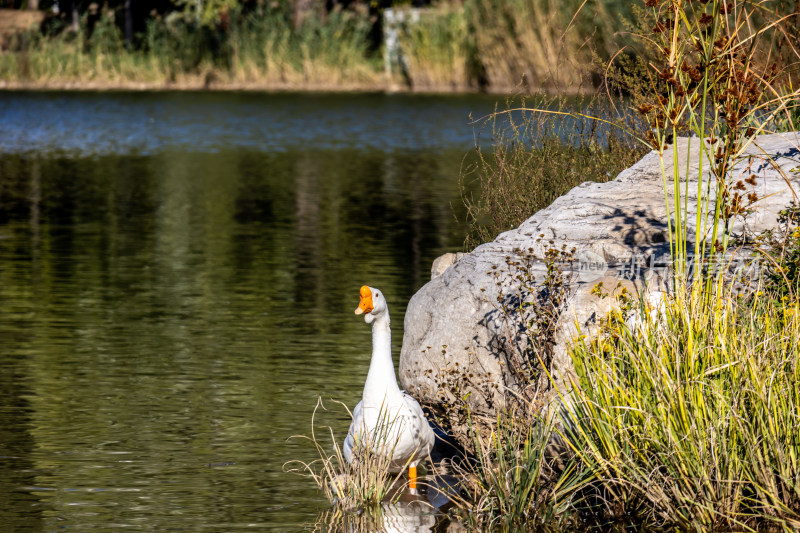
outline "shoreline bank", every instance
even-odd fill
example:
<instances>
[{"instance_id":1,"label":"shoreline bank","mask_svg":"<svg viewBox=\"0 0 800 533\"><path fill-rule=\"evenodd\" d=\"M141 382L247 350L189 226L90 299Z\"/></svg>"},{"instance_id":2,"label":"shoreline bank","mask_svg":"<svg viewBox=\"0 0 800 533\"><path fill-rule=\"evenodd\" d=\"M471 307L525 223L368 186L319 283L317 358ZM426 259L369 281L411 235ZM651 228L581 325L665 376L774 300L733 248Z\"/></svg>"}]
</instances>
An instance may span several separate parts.
<instances>
[{"instance_id":1,"label":"shoreline bank","mask_svg":"<svg viewBox=\"0 0 800 533\"><path fill-rule=\"evenodd\" d=\"M474 89L463 87L455 87L439 86L415 88L395 83L343 83L339 84L321 83L306 83L302 84L258 82L246 83L238 82L234 83L214 81L208 82L199 79L190 81L172 82L145 82L123 81L118 82L96 81L81 82L75 81L67 81L40 83L0 80L0 91L46 91L148 92L171 91L248 92L283 93L371 93L431 95L492 95L505 96L529 95L547 91L543 88L506 87ZM583 94L593 94L597 91L575 90L560 93L569 96L577 96Z\"/></svg>"}]
</instances>

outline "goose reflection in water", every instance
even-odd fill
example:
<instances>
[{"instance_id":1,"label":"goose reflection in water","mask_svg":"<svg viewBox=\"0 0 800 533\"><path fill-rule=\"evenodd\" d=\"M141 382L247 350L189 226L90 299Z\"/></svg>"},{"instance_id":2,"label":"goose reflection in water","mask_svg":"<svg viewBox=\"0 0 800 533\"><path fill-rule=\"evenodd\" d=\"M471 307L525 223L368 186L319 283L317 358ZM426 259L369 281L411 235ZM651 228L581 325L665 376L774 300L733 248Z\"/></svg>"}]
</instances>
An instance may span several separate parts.
<instances>
[{"instance_id":1,"label":"goose reflection in water","mask_svg":"<svg viewBox=\"0 0 800 533\"><path fill-rule=\"evenodd\" d=\"M320 513L316 521L311 527L315 531L330 531L354 533L401 533L447 531L449 533L467 532L467 529L447 515L445 510L453 504L446 494L457 489L457 480L454 476L445 475L426 478L420 484L420 490L414 491L402 486L388 495L388 500L377 509L348 512L336 506Z\"/></svg>"}]
</instances>

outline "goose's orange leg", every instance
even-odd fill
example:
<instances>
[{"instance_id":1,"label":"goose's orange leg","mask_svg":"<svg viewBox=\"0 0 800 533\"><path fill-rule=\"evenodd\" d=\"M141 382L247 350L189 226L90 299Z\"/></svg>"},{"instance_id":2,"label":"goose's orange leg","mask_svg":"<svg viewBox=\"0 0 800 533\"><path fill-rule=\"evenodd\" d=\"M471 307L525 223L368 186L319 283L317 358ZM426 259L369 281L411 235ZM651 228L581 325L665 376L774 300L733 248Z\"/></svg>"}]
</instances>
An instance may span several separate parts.
<instances>
[{"instance_id":1,"label":"goose's orange leg","mask_svg":"<svg viewBox=\"0 0 800 533\"><path fill-rule=\"evenodd\" d=\"M416 466L410 466L409 469L409 488L413 490L417 488L417 470Z\"/></svg>"}]
</instances>

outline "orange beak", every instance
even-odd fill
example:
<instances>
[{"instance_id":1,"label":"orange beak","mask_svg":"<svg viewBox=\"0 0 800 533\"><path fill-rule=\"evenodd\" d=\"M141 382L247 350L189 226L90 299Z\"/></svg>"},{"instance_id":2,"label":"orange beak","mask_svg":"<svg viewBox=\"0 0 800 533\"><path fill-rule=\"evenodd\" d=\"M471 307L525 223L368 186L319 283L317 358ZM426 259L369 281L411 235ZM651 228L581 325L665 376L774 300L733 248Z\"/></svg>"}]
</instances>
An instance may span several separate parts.
<instances>
[{"instance_id":1,"label":"orange beak","mask_svg":"<svg viewBox=\"0 0 800 533\"><path fill-rule=\"evenodd\" d=\"M360 290L360 301L359 305L355 310L355 314L358 315L371 312L374 308L371 289L367 286L362 286Z\"/></svg>"}]
</instances>

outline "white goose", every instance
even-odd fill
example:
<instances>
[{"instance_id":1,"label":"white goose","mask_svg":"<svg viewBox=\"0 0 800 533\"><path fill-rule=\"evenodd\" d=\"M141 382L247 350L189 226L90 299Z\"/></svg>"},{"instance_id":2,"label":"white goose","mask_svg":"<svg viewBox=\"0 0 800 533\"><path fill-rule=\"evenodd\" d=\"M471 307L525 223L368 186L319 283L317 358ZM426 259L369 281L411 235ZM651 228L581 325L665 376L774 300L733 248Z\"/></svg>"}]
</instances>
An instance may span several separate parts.
<instances>
[{"instance_id":1,"label":"white goose","mask_svg":"<svg viewBox=\"0 0 800 533\"><path fill-rule=\"evenodd\" d=\"M365 323L372 324L373 348L370 366L361 401L353 410L353 419L343 446L344 456L349 463L353 461L353 450L357 441L372 437L370 444L375 451L391 452L391 472L400 472L407 464L409 468L409 488L416 489L416 465L428 456L434 444L434 434L427 421L420 405L416 400L401 390L397 384L391 352L390 320L387 303L380 291L364 285L360 290L360 303L354 314L364 314Z\"/></svg>"}]
</instances>

